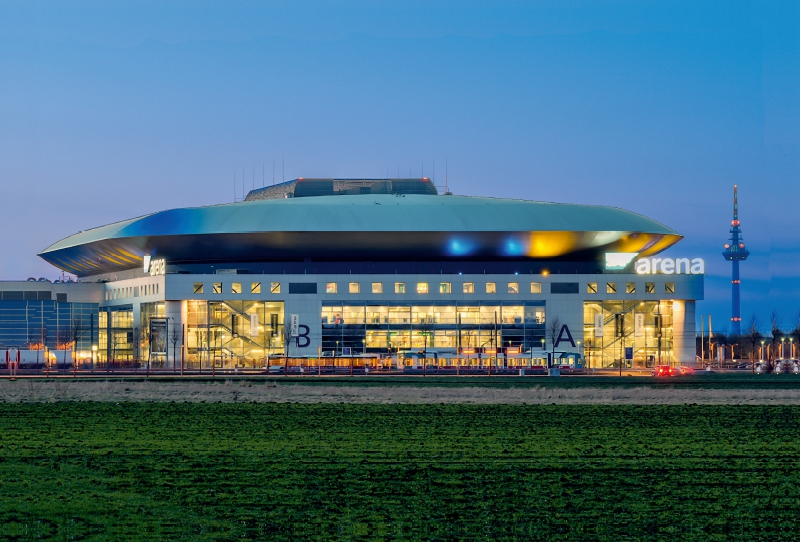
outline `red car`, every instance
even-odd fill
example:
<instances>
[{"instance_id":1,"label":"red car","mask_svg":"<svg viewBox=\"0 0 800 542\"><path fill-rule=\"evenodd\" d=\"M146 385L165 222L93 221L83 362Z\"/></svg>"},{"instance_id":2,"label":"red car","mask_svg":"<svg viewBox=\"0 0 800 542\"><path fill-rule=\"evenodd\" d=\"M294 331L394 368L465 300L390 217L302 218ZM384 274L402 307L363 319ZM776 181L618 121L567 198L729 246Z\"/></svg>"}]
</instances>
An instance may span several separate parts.
<instances>
[{"instance_id":1,"label":"red car","mask_svg":"<svg viewBox=\"0 0 800 542\"><path fill-rule=\"evenodd\" d=\"M663 366L656 366L652 372L652 376L663 377L675 376L679 373L670 366L666 366L662 365Z\"/></svg>"}]
</instances>

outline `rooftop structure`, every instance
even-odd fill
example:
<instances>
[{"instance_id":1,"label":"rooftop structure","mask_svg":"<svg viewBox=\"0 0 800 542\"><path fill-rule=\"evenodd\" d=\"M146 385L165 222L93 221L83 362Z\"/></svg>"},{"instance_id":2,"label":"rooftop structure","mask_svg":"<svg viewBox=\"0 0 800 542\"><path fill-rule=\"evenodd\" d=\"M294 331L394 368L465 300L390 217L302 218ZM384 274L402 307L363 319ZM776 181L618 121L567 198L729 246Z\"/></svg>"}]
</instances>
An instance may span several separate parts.
<instances>
[{"instance_id":1,"label":"rooftop structure","mask_svg":"<svg viewBox=\"0 0 800 542\"><path fill-rule=\"evenodd\" d=\"M225 264L240 268L255 263L258 270L293 270L286 266L293 262L345 262L344 272L357 269L352 265L371 262L481 262L478 272L489 271L504 262L522 262L542 264L504 271L536 271L555 262L568 262L564 272L600 272L605 252L637 253L644 257L660 252L683 238L676 231L648 218L619 208L477 197L435 195L435 188L426 180L401 180L404 191L419 188L430 193L372 193L372 189L397 189L397 181L367 181L369 186L349 186L356 181L316 180L307 185L305 180L296 180L291 188L293 197L256 199L252 192L245 202L204 207L168 210L74 234L48 247L39 255L57 267L83 277L141 268L145 255L167 258L171 266L168 272L198 272L188 266ZM434 268L437 273L467 271L447 265ZM312 193L334 187L338 195L316 195ZM392 263L388 272L400 269Z\"/></svg>"}]
</instances>

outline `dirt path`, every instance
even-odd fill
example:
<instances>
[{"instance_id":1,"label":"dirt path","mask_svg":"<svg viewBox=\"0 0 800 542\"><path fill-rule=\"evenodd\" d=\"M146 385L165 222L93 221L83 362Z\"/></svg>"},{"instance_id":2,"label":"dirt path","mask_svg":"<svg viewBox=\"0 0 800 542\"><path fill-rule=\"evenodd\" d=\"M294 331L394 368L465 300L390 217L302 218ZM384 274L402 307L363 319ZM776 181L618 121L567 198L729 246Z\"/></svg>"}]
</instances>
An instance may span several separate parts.
<instances>
[{"instance_id":1,"label":"dirt path","mask_svg":"<svg viewBox=\"0 0 800 542\"><path fill-rule=\"evenodd\" d=\"M482 387L395 386L371 386L278 384L271 382L223 381L219 382L110 381L51 381L23 380L0 380L0 403L78 401L123 402L127 401L188 402L265 402L288 403L376 403L415 404L437 403L460 404L682 404L800 404L800 389L676 389L591 387L574 389L558 389L535 387L501 389Z\"/></svg>"}]
</instances>

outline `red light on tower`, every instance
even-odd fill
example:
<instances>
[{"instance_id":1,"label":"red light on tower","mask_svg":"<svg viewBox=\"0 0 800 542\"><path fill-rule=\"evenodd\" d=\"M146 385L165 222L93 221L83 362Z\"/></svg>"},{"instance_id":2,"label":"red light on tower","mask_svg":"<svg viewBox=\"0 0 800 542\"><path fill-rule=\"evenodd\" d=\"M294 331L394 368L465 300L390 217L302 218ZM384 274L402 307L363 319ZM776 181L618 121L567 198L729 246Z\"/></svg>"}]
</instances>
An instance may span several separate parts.
<instances>
[{"instance_id":1,"label":"red light on tower","mask_svg":"<svg viewBox=\"0 0 800 542\"><path fill-rule=\"evenodd\" d=\"M731 222L732 226L738 226L740 225L740 221L738 220L734 220Z\"/></svg>"},{"instance_id":2,"label":"red light on tower","mask_svg":"<svg viewBox=\"0 0 800 542\"><path fill-rule=\"evenodd\" d=\"M730 245L729 244L725 244L724 247L726 249L730 248Z\"/></svg>"}]
</instances>

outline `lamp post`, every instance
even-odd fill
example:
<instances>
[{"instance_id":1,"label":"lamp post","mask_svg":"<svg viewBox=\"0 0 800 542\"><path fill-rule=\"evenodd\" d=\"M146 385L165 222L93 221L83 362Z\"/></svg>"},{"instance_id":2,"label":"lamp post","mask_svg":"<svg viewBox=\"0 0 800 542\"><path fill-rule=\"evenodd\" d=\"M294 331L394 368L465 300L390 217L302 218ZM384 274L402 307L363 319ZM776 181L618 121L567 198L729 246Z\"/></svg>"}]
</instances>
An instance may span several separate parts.
<instances>
[{"instance_id":1,"label":"lamp post","mask_svg":"<svg viewBox=\"0 0 800 542\"><path fill-rule=\"evenodd\" d=\"M784 344L785 342L785 337L781 337L781 345L780 358L784 358L785 354Z\"/></svg>"}]
</instances>

